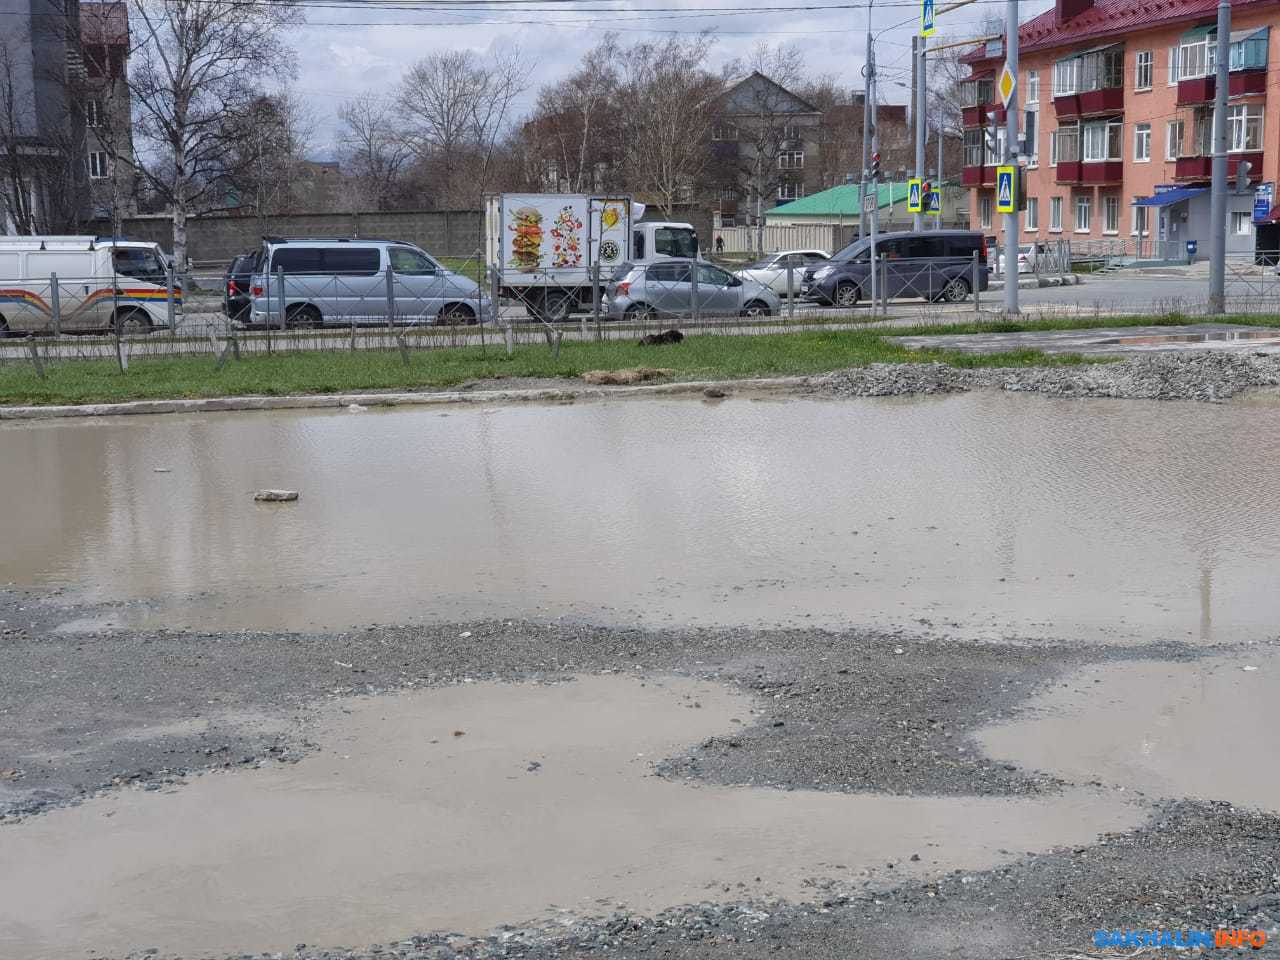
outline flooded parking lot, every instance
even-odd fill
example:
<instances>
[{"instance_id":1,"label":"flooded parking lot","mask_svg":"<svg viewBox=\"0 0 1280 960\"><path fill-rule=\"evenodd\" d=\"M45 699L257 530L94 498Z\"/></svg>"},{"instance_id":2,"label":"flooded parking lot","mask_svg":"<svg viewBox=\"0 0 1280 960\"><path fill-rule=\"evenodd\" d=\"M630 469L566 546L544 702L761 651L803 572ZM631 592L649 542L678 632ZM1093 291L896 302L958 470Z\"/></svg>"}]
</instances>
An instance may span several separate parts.
<instances>
[{"instance_id":1,"label":"flooded parking lot","mask_svg":"<svg viewBox=\"0 0 1280 960\"><path fill-rule=\"evenodd\" d=\"M354 413L292 412L112 419L0 427L0 486L28 493L0 519L5 544L0 579L23 586L60 587L73 603L135 601L97 613L86 626L300 629L497 616L569 616L618 625L907 624L953 635L1228 641L1267 632L1280 616L1274 572L1280 549L1280 435L1273 428L1280 406L1267 395L1210 409L1201 405L1098 401L1067 403L983 391L961 396L845 402L809 399L696 403L683 400ZM293 487L302 493L296 505L253 504L250 493L258 487Z\"/></svg>"}]
</instances>

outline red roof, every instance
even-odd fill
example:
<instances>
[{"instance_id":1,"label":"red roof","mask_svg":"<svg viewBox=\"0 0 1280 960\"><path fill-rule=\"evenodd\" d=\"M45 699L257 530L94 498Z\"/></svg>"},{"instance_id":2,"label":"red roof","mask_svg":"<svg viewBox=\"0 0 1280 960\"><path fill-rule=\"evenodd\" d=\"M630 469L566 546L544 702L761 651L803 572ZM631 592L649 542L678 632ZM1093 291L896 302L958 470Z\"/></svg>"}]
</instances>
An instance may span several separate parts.
<instances>
[{"instance_id":1,"label":"red roof","mask_svg":"<svg viewBox=\"0 0 1280 960\"><path fill-rule=\"evenodd\" d=\"M1060 21L1057 6L1020 25L1019 33L1019 54L1061 47L1081 45L1093 41L1122 36L1136 31L1183 21L1211 19L1216 15L1217 0L1098 0L1077 16ZM1231 0L1232 11L1273 5L1275 0ZM961 58L965 63L980 63L989 59L985 54L985 48L979 48Z\"/></svg>"}]
</instances>

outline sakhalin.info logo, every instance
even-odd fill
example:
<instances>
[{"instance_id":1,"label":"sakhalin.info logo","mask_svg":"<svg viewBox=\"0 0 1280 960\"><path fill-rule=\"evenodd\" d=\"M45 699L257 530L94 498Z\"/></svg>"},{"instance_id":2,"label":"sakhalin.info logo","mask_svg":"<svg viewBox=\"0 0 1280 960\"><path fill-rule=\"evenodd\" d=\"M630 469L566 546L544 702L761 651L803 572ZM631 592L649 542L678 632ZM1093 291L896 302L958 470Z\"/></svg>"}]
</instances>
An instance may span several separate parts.
<instances>
[{"instance_id":1,"label":"sakhalin.info logo","mask_svg":"<svg viewBox=\"0 0 1280 960\"><path fill-rule=\"evenodd\" d=\"M1093 935L1094 946L1098 948L1115 947L1139 948L1144 947L1167 947L1177 949L1210 948L1250 948L1259 949L1265 945L1267 940L1266 932L1262 930L1234 929L1216 929L1212 930L1099 930Z\"/></svg>"}]
</instances>

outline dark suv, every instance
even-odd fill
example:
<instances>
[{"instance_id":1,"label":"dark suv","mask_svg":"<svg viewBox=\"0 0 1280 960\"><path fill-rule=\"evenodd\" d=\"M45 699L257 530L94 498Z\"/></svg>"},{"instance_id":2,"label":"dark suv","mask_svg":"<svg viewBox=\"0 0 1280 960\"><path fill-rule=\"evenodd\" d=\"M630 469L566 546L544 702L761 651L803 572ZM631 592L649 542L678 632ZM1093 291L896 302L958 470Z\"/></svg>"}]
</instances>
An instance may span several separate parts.
<instances>
[{"instance_id":1,"label":"dark suv","mask_svg":"<svg viewBox=\"0 0 1280 960\"><path fill-rule=\"evenodd\" d=\"M251 302L250 294L251 280L257 258L257 253L238 255L227 268L224 278L224 289L223 312L231 321L247 321Z\"/></svg>"},{"instance_id":2,"label":"dark suv","mask_svg":"<svg viewBox=\"0 0 1280 960\"><path fill-rule=\"evenodd\" d=\"M987 249L983 234L973 231L942 230L934 231L888 233L877 238L876 257L886 261L884 272L876 280L886 279L888 298L919 297L934 301L961 302L971 295L973 282L973 254L977 251L979 261L978 276L979 290L986 290L988 285ZM870 238L851 243L829 260L805 270L800 293L804 299L828 305L851 306L871 296Z\"/></svg>"}]
</instances>

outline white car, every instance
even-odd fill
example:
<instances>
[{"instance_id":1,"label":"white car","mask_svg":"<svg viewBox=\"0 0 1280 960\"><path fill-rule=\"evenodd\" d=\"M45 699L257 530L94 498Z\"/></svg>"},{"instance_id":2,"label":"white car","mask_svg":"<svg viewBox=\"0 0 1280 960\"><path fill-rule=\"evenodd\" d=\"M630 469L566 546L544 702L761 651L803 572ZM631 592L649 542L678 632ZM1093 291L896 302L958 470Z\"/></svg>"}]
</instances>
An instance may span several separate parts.
<instances>
[{"instance_id":1,"label":"white car","mask_svg":"<svg viewBox=\"0 0 1280 960\"><path fill-rule=\"evenodd\" d=\"M1019 244L1018 249L1018 270L1019 274L1035 272L1037 258L1043 251L1043 247L1039 244ZM1004 274L1004 258L1003 247L999 255L1000 274Z\"/></svg>"},{"instance_id":2,"label":"white car","mask_svg":"<svg viewBox=\"0 0 1280 960\"><path fill-rule=\"evenodd\" d=\"M756 263L737 271L735 275L744 280L751 280L761 284L783 298L787 295L787 279L788 265L792 268L793 294L799 298L801 291L801 283L805 270L829 259L829 254L820 250L796 250L777 252Z\"/></svg>"}]
</instances>

